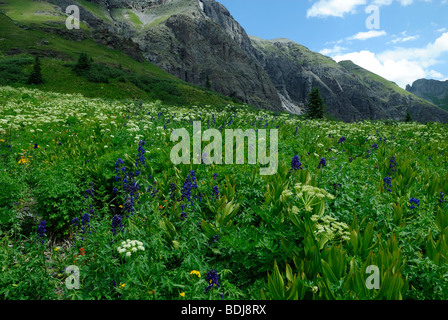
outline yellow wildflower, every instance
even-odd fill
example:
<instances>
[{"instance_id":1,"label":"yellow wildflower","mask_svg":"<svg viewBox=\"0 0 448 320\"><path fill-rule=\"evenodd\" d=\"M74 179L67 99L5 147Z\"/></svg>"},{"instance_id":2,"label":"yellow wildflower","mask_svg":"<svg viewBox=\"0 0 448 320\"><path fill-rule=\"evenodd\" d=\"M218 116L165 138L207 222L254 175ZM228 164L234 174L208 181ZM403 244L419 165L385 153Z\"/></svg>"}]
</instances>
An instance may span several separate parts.
<instances>
[{"instance_id":1,"label":"yellow wildflower","mask_svg":"<svg viewBox=\"0 0 448 320\"><path fill-rule=\"evenodd\" d=\"M185 292L181 292L180 295L181 297L185 297Z\"/></svg>"},{"instance_id":2,"label":"yellow wildflower","mask_svg":"<svg viewBox=\"0 0 448 320\"><path fill-rule=\"evenodd\" d=\"M31 161L23 156L21 156L21 158L18 162L18 164L25 164L30 162Z\"/></svg>"},{"instance_id":3,"label":"yellow wildflower","mask_svg":"<svg viewBox=\"0 0 448 320\"><path fill-rule=\"evenodd\" d=\"M196 276L201 277L201 273L199 271L195 270L194 270L190 272L190 275L198 275Z\"/></svg>"},{"instance_id":4,"label":"yellow wildflower","mask_svg":"<svg viewBox=\"0 0 448 320\"><path fill-rule=\"evenodd\" d=\"M125 287L125 283L120 283L119 286L120 289L123 289Z\"/></svg>"}]
</instances>

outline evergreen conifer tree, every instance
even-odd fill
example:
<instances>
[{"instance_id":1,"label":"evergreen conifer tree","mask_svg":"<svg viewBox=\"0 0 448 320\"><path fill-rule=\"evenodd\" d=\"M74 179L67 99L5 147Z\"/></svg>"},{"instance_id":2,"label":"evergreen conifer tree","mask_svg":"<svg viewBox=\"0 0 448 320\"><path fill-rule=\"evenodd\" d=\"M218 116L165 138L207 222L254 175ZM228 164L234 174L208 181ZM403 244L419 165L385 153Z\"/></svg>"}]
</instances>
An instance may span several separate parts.
<instances>
[{"instance_id":1,"label":"evergreen conifer tree","mask_svg":"<svg viewBox=\"0 0 448 320\"><path fill-rule=\"evenodd\" d=\"M79 75L84 74L90 70L91 64L91 60L86 53L81 53L81 54L78 59L77 63L74 67L74 71Z\"/></svg>"},{"instance_id":2,"label":"evergreen conifer tree","mask_svg":"<svg viewBox=\"0 0 448 320\"><path fill-rule=\"evenodd\" d=\"M36 56L35 59L33 67L33 70L29 76L27 83L28 84L42 84L43 82L43 78L41 72L41 66L39 56Z\"/></svg>"},{"instance_id":3,"label":"evergreen conifer tree","mask_svg":"<svg viewBox=\"0 0 448 320\"><path fill-rule=\"evenodd\" d=\"M312 91L309 96L310 96L310 100L308 104L307 113L307 117L313 119L322 119L324 116L324 103L318 88L313 88Z\"/></svg>"}]
</instances>

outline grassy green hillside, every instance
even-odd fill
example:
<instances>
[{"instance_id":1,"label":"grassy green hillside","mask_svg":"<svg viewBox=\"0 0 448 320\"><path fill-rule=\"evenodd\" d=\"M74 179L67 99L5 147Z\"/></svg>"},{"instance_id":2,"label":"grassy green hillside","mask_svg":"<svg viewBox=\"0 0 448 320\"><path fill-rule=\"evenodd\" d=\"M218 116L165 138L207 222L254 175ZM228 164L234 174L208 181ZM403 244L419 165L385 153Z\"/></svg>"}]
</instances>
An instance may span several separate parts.
<instances>
[{"instance_id":1,"label":"grassy green hillside","mask_svg":"<svg viewBox=\"0 0 448 320\"><path fill-rule=\"evenodd\" d=\"M111 49L99 44L88 38L80 41L69 40L54 32L45 31L60 28L61 18L50 13L56 14L52 6L46 3L36 6L35 1L25 0L14 2L8 1L0 7L4 13L0 13L0 84L15 86L24 86L28 75L32 69L33 59L36 54L42 57L42 72L45 82L38 87L43 90L65 93L80 93L88 97L98 97L118 99L160 100L167 104L201 105L208 104L224 104L236 101L212 91L182 81L150 63L137 61L118 50ZM74 74L71 68L82 52L92 58L100 78L91 79ZM43 11L48 15L32 14ZM59 24L52 24L56 20Z\"/></svg>"},{"instance_id":2,"label":"grassy green hillside","mask_svg":"<svg viewBox=\"0 0 448 320\"><path fill-rule=\"evenodd\" d=\"M448 111L448 95L443 98L440 98L434 95L428 94L427 93L424 97L426 100L434 104L443 109Z\"/></svg>"}]
</instances>

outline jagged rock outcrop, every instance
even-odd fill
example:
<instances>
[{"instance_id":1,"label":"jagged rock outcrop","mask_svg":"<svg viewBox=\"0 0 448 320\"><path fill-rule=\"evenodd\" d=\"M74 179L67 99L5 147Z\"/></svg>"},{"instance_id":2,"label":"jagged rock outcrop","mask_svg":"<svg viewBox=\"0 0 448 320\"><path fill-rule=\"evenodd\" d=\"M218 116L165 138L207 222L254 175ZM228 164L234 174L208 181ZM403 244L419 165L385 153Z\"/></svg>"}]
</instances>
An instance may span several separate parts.
<instances>
[{"instance_id":1,"label":"jagged rock outcrop","mask_svg":"<svg viewBox=\"0 0 448 320\"><path fill-rule=\"evenodd\" d=\"M133 39L139 44L145 58L163 69L185 81L198 85L204 86L208 75L212 89L226 95L263 108L273 110L282 110L279 97L267 74L260 64L248 52L251 47L251 43L243 28L232 18L227 10L217 2L205 0L196 2L179 13L169 16L165 21L150 29L144 34Z\"/></svg>"},{"instance_id":2,"label":"jagged rock outcrop","mask_svg":"<svg viewBox=\"0 0 448 320\"><path fill-rule=\"evenodd\" d=\"M412 85L407 85L406 90L421 98L422 98L444 109L448 110L448 80L444 81L433 80L427 79L420 79L415 81Z\"/></svg>"},{"instance_id":3,"label":"jagged rock outcrop","mask_svg":"<svg viewBox=\"0 0 448 320\"><path fill-rule=\"evenodd\" d=\"M318 87L328 108L327 112L337 119L348 121L356 121L366 119L376 120L383 119L404 120L408 110L413 118L423 122L430 121L437 121L448 122L448 113L404 91L393 83L373 74L349 61L336 62L330 58L311 51L305 47L290 40L284 39L265 40L257 37L250 37L256 50L256 57L266 70L277 89L282 96L288 95L290 99L290 104L297 106L296 111L301 112L308 100L308 94L314 87Z\"/></svg>"}]
</instances>

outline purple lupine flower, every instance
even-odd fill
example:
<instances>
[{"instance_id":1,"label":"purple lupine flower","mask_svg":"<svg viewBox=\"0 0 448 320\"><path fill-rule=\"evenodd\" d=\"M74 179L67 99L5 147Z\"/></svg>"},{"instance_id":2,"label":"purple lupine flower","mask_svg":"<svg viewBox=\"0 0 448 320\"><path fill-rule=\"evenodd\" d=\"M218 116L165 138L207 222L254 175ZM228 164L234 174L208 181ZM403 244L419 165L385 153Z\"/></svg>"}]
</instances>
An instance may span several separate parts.
<instances>
[{"instance_id":1,"label":"purple lupine flower","mask_svg":"<svg viewBox=\"0 0 448 320\"><path fill-rule=\"evenodd\" d=\"M92 188L88 188L90 189L85 190L84 196L86 199L90 197L94 197L93 196L94 189Z\"/></svg>"},{"instance_id":2,"label":"purple lupine flower","mask_svg":"<svg viewBox=\"0 0 448 320\"><path fill-rule=\"evenodd\" d=\"M320 169L324 167L326 167L327 163L326 159L325 158L321 158L320 163L319 161L318 169Z\"/></svg>"},{"instance_id":3,"label":"purple lupine flower","mask_svg":"<svg viewBox=\"0 0 448 320\"><path fill-rule=\"evenodd\" d=\"M296 155L295 155L292 160L291 163L291 169L293 170L304 169L300 166L302 166L302 163L300 161L298 156Z\"/></svg>"},{"instance_id":4,"label":"purple lupine flower","mask_svg":"<svg viewBox=\"0 0 448 320\"><path fill-rule=\"evenodd\" d=\"M413 210L417 208L415 206L416 204L418 208L420 205L420 201L417 199L413 197L414 198L411 198L409 202L410 202L411 206L411 207L409 208Z\"/></svg>"},{"instance_id":5,"label":"purple lupine flower","mask_svg":"<svg viewBox=\"0 0 448 320\"><path fill-rule=\"evenodd\" d=\"M215 287L220 287L219 282L219 276L216 270L213 269L208 272L206 279L208 285L205 290L206 292L206 293L211 289Z\"/></svg>"},{"instance_id":6,"label":"purple lupine flower","mask_svg":"<svg viewBox=\"0 0 448 320\"><path fill-rule=\"evenodd\" d=\"M170 199L176 198L175 197L175 193L177 189L175 184L174 183L170 183L170 187L169 185L170 191L169 189L170 195Z\"/></svg>"},{"instance_id":7,"label":"purple lupine flower","mask_svg":"<svg viewBox=\"0 0 448 320\"><path fill-rule=\"evenodd\" d=\"M392 186L391 182L391 178L389 177L385 177L383 180L383 185L384 187L388 192L392 192L391 188Z\"/></svg>"},{"instance_id":8,"label":"purple lupine flower","mask_svg":"<svg viewBox=\"0 0 448 320\"><path fill-rule=\"evenodd\" d=\"M38 239L42 239L41 240L42 245L44 243L44 239L46 235L46 220L42 220L44 221L41 221L37 229L37 235Z\"/></svg>"},{"instance_id":9,"label":"purple lupine flower","mask_svg":"<svg viewBox=\"0 0 448 320\"><path fill-rule=\"evenodd\" d=\"M216 199L219 199L219 189L217 185L213 187L212 191L216 197Z\"/></svg>"},{"instance_id":10,"label":"purple lupine flower","mask_svg":"<svg viewBox=\"0 0 448 320\"><path fill-rule=\"evenodd\" d=\"M115 215L112 220L112 227L111 231L112 231L114 236L115 236L117 231L119 230L124 231L124 228L122 222L122 217L119 215Z\"/></svg>"},{"instance_id":11,"label":"purple lupine flower","mask_svg":"<svg viewBox=\"0 0 448 320\"><path fill-rule=\"evenodd\" d=\"M390 161L389 170L393 170L390 172L389 171L389 175L395 175L396 170L397 172L396 166L397 168L397 163L395 158L393 155L390 159Z\"/></svg>"}]
</instances>

